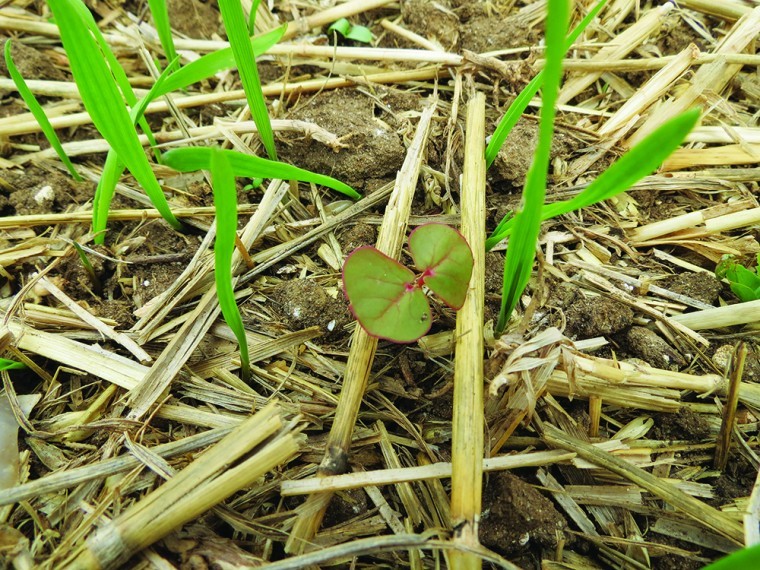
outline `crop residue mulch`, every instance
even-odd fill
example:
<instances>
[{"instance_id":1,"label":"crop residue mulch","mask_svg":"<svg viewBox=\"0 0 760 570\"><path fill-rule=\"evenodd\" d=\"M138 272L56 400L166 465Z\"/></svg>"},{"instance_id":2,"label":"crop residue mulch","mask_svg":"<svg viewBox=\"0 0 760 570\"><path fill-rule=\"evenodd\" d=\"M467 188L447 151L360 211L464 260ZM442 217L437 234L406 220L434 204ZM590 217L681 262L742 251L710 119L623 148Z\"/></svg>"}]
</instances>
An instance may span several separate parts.
<instances>
[{"instance_id":1,"label":"crop residue mulch","mask_svg":"<svg viewBox=\"0 0 760 570\"><path fill-rule=\"evenodd\" d=\"M190 229L180 234L161 221L132 177L124 176L113 201L105 247L94 246L89 224L94 189L107 151L75 95L65 56L45 3L10 2L2 9L0 36L12 37L15 62L51 116L85 182L69 179L0 66L0 338L5 357L23 361L29 369L3 372L0 412L21 418L19 480L0 492L0 567L165 568L439 567L461 549L462 522L452 515L451 484L454 348L457 313L431 298L434 323L429 335L411 346L361 340L341 289L340 268L350 251L431 220L458 226L468 106L478 91L486 94L486 133L490 135L509 104L541 67L544 2L401 1L345 2L352 22L370 27L379 47L429 51L419 59L391 55L359 60L345 41L327 57L298 55L288 44L331 45L316 21L330 2L260 3L257 33L298 17L311 19L259 62L282 160L350 183L365 196L357 203L307 184L267 181L258 190L239 179L240 234L252 261L239 260L238 301L249 336L254 378L242 381L234 336L217 313L213 288L212 192L202 173L187 175L154 165L170 202ZM536 271L505 337L495 338L505 243L485 257L485 341L485 470L477 554L496 568L698 568L756 539L760 509L757 444L760 403L760 307L739 301L713 271L725 253L754 268L760 246L757 52L760 7L717 1L654 6L612 2L568 55L551 161L549 201L571 198L631 144L682 108L701 106L706 114L685 145L654 174L614 200L544 222ZM147 116L165 148L194 143L249 150L264 156L242 100L226 96L240 86L236 71L226 71L173 97L178 113L158 104ZM138 91L153 84L139 47L164 63L146 4L88 3ZM487 231L517 207L537 135L538 100L518 123L487 176ZM215 49L223 31L215 1L173 0L168 3L186 61ZM386 209L394 185L415 188L410 214L389 230ZM422 158L417 177L395 177L415 155ZM84 269L73 242L81 243L95 274ZM417 130L428 119L425 145L415 149ZM656 74L667 66L674 77L658 88ZM591 4L576 1L574 24ZM709 311L726 306L727 324ZM366 381L366 393L346 394ZM209 94L200 106L187 97ZM13 428L0 433L11 444Z\"/></svg>"}]
</instances>

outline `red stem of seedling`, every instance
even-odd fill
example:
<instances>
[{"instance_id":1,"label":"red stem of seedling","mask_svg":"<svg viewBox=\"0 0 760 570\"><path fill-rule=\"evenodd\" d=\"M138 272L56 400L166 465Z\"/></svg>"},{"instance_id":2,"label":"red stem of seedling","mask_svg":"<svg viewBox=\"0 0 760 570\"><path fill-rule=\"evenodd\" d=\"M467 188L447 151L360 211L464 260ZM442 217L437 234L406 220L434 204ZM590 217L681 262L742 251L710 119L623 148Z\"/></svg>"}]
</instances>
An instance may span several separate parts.
<instances>
[{"instance_id":1,"label":"red stem of seedling","mask_svg":"<svg viewBox=\"0 0 760 570\"><path fill-rule=\"evenodd\" d=\"M405 291L410 292L417 288L421 288L424 283L425 279L434 275L435 273L433 269L427 269L416 277L414 281L409 283L405 283Z\"/></svg>"}]
</instances>

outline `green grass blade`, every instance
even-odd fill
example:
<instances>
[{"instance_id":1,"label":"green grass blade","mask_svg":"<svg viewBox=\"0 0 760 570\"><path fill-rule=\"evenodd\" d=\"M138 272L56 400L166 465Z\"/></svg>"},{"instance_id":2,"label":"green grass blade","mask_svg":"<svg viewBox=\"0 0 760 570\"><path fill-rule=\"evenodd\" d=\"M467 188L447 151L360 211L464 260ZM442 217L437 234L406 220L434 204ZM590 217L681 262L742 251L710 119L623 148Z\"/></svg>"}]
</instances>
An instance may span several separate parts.
<instances>
[{"instance_id":1,"label":"green grass blade","mask_svg":"<svg viewBox=\"0 0 760 570\"><path fill-rule=\"evenodd\" d=\"M118 182L125 168L124 163L119 160L116 152L111 148L106 157L102 173L95 191L93 199L93 213L92 230L95 235L94 240L96 244L102 244L104 240L110 206Z\"/></svg>"},{"instance_id":2,"label":"green grass blade","mask_svg":"<svg viewBox=\"0 0 760 570\"><path fill-rule=\"evenodd\" d=\"M124 99L130 107L134 107L137 101L137 98L133 90L126 74L107 43L102 34L90 11L81 0L71 0L69 3L71 8L79 15L82 21L92 34L108 64L112 75L122 93ZM160 154L157 148L157 144L155 139L146 120L141 118L138 125L148 138L149 143L154 152L156 158L160 163Z\"/></svg>"},{"instance_id":3,"label":"green grass blade","mask_svg":"<svg viewBox=\"0 0 760 570\"><path fill-rule=\"evenodd\" d=\"M689 132L694 128L700 117L700 110L695 108L671 119L656 129L614 163L586 188L572 199L545 205L541 213L542 221L606 200L626 190L653 171L678 147ZM514 226L514 219L506 217L486 241L486 248L490 249L510 234Z\"/></svg>"},{"instance_id":4,"label":"green grass blade","mask_svg":"<svg viewBox=\"0 0 760 570\"><path fill-rule=\"evenodd\" d=\"M274 137L268 113L266 102L263 94L244 14L239 0L219 0L219 7L228 37L238 69L252 116L269 159L277 160Z\"/></svg>"},{"instance_id":5,"label":"green grass blade","mask_svg":"<svg viewBox=\"0 0 760 570\"><path fill-rule=\"evenodd\" d=\"M118 158L113 148L108 151L101 177L96 188L93 203L93 231L96 235L96 243L102 242L104 238L103 230L105 230L111 202L118 182L125 169L125 165ZM130 111L131 124L136 125L143 116L149 102L156 98L155 92L159 90L179 62L179 55L169 64L159 77L147 95L139 101Z\"/></svg>"},{"instance_id":6,"label":"green grass blade","mask_svg":"<svg viewBox=\"0 0 760 570\"><path fill-rule=\"evenodd\" d=\"M253 0L251 8L249 13L248 26L248 32L249 36L254 35L255 31L255 21L258 8L261 0Z\"/></svg>"},{"instance_id":7,"label":"green grass blade","mask_svg":"<svg viewBox=\"0 0 760 570\"><path fill-rule=\"evenodd\" d=\"M23 363L4 358L0 358L0 371L9 370L24 369L27 367Z\"/></svg>"},{"instance_id":8,"label":"green grass blade","mask_svg":"<svg viewBox=\"0 0 760 570\"><path fill-rule=\"evenodd\" d=\"M542 86L544 79L544 71L540 71L518 95L507 110L493 134L487 146L485 154L487 167L491 166L507 137L534 96ZM565 39L563 53L569 49L609 0L600 0L587 14L582 20Z\"/></svg>"},{"instance_id":9,"label":"green grass blade","mask_svg":"<svg viewBox=\"0 0 760 570\"><path fill-rule=\"evenodd\" d=\"M232 68L236 65L234 54L231 48L226 48L205 55L197 60L186 65L174 73L166 80L161 88L154 95L158 97L167 93L185 88L190 85L212 76L222 70ZM264 53L279 41L287 30L287 24L249 40L255 57L259 56Z\"/></svg>"},{"instance_id":10,"label":"green grass blade","mask_svg":"<svg viewBox=\"0 0 760 570\"><path fill-rule=\"evenodd\" d=\"M210 168L211 157L220 152L225 155L233 171L235 176L253 178L272 178L310 182L327 187L344 194L353 199L360 199L360 195L348 185L331 177L311 172L282 162L269 160L231 150L220 150L208 147L187 147L173 149L164 154L165 165L182 172L189 172Z\"/></svg>"},{"instance_id":11,"label":"green grass blade","mask_svg":"<svg viewBox=\"0 0 760 570\"><path fill-rule=\"evenodd\" d=\"M214 203L216 211L217 229L214 251L215 259L215 277L220 307L225 320L237 338L240 347L241 371L245 379L250 378L250 365L247 341L244 327L240 313L236 303L232 278L232 259L234 251L237 228L237 198L234 175L226 154L218 150L210 154L210 169L212 177Z\"/></svg>"},{"instance_id":12,"label":"green grass blade","mask_svg":"<svg viewBox=\"0 0 760 570\"><path fill-rule=\"evenodd\" d=\"M133 106L130 115L134 123L142 124L144 111L150 103L161 96L177 90L183 89L192 84L203 80L224 69L234 67L235 61L231 48L226 48L206 55L176 71L172 71L179 61L179 55L169 64L154 84L147 95ZM114 167L117 163L107 160L104 168L104 172L96 191L96 202L102 204L100 208L94 208L94 217L98 219L93 224L94 229L103 230L105 226L108 209L115 190L115 185L123 171L123 163L118 172L109 172L108 167ZM288 26L284 25L250 41L256 57L263 54L280 40ZM110 150L109 155L114 151ZM101 199L97 198L102 195Z\"/></svg>"},{"instance_id":13,"label":"green grass blade","mask_svg":"<svg viewBox=\"0 0 760 570\"><path fill-rule=\"evenodd\" d=\"M39 124L49 143L72 176L75 180L79 181L83 180L74 167L71 161L65 152L55 131L41 106L34 95L28 87L23 77L18 70L13 61L11 53L11 40L10 38L5 42L4 55L9 74L22 98Z\"/></svg>"},{"instance_id":14,"label":"green grass blade","mask_svg":"<svg viewBox=\"0 0 760 570\"><path fill-rule=\"evenodd\" d=\"M63 45L69 58L71 71L79 90L84 105L91 117L94 125L118 155L118 160L123 162L146 192L154 205L168 223L179 230L182 226L172 213L146 157L111 71L95 38L87 25L83 25L79 0L50 0L49 4L58 25ZM104 236L100 234L98 238L101 243Z\"/></svg>"},{"instance_id":15,"label":"green grass blade","mask_svg":"<svg viewBox=\"0 0 760 570\"><path fill-rule=\"evenodd\" d=\"M544 201L552 138L554 129L555 107L562 75L562 57L565 51L564 44L568 13L568 5L566 0L549 0L546 22L546 64L544 70L544 85L539 126L539 139L531 167L527 175L523 195L523 209L516 216L514 229L505 260L501 307L495 333L500 334L504 329L508 319L530 278L541 221L541 212Z\"/></svg>"},{"instance_id":16,"label":"green grass blade","mask_svg":"<svg viewBox=\"0 0 760 570\"><path fill-rule=\"evenodd\" d=\"M172 33L167 6L165 0L148 0L149 7L151 12L158 35L166 57L168 61L174 60L177 56Z\"/></svg>"}]
</instances>

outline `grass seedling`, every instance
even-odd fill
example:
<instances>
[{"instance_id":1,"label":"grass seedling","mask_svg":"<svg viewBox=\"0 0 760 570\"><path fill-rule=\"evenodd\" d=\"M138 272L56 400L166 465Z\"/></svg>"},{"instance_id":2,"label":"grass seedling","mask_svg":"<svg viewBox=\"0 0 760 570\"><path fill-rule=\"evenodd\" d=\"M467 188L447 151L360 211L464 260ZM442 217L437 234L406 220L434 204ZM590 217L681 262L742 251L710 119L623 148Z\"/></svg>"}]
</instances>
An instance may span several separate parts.
<instances>
[{"instance_id":1,"label":"grass seedling","mask_svg":"<svg viewBox=\"0 0 760 570\"><path fill-rule=\"evenodd\" d=\"M490 139L485 152L487 168L491 166L509 133L516 124L532 99L543 85L545 76L545 69L537 74L512 102ZM566 38L564 42L564 53L570 48L606 4L608 0L600 0L587 14Z\"/></svg>"},{"instance_id":2,"label":"grass seedling","mask_svg":"<svg viewBox=\"0 0 760 570\"><path fill-rule=\"evenodd\" d=\"M96 295L101 295L102 291L102 284L95 271L93 266L81 245L75 241L70 241L76 251L92 285L93 291Z\"/></svg>"},{"instance_id":3,"label":"grass seedling","mask_svg":"<svg viewBox=\"0 0 760 570\"><path fill-rule=\"evenodd\" d=\"M422 288L423 284L452 308L459 309L463 305L473 267L473 256L468 244L460 233L446 225L433 223L420 226L409 235L409 247L415 266L421 272L416 275L409 269L373 247L362 247L355 250L346 259L343 269L344 290L353 313L362 327L371 335L399 343L407 343L416 341L427 333L432 323L430 307Z\"/></svg>"},{"instance_id":4,"label":"grass seedling","mask_svg":"<svg viewBox=\"0 0 760 570\"><path fill-rule=\"evenodd\" d=\"M210 169L212 162L212 157L219 152L225 155L233 172L235 177L260 178L271 178L309 182L331 188L353 199L357 199L361 196L349 186L331 177L302 169L283 162L273 161L231 150L223 150L207 147L188 147L169 150L164 156L164 164L181 172L190 172L203 169Z\"/></svg>"},{"instance_id":5,"label":"grass seedling","mask_svg":"<svg viewBox=\"0 0 760 570\"><path fill-rule=\"evenodd\" d=\"M583 208L613 197L629 188L639 180L653 171L677 148L688 133L693 129L700 117L700 109L693 109L666 122L649 135L615 162L586 188L571 199L544 205L541 210L542 221ZM486 246L488 250L510 235L514 227L514 217L507 215L499 224L486 241Z\"/></svg>"},{"instance_id":6,"label":"grass seedling","mask_svg":"<svg viewBox=\"0 0 760 570\"><path fill-rule=\"evenodd\" d=\"M174 43L169 17L168 10L165 0L148 0L149 8L153 18L154 24L167 60L170 62L176 59L177 55Z\"/></svg>"},{"instance_id":7,"label":"grass seedling","mask_svg":"<svg viewBox=\"0 0 760 570\"><path fill-rule=\"evenodd\" d=\"M82 181L82 177L78 174L68 156L65 152L55 131L47 117L43 109L19 72L13 61L11 53L11 40L10 38L5 42L4 53L5 61L10 75L19 93L35 118L38 122L43 132L49 143L74 179L78 181Z\"/></svg>"},{"instance_id":8,"label":"grass seedling","mask_svg":"<svg viewBox=\"0 0 760 570\"><path fill-rule=\"evenodd\" d=\"M272 161L277 159L273 133L256 65L254 52L251 46L248 28L240 0L219 0L219 6L223 21L237 66L252 116L267 154ZM251 11L252 17L255 13L256 3Z\"/></svg>"},{"instance_id":9,"label":"grass seedling","mask_svg":"<svg viewBox=\"0 0 760 570\"><path fill-rule=\"evenodd\" d=\"M159 212L176 229L183 227L172 213L144 152L128 112L123 103L122 95L126 98L128 104L135 105L137 101L131 89L125 90L123 83L129 86L126 76L103 39L88 9L78 0L51 0L49 4L59 28L61 39L69 59L71 71L80 93L84 105L91 117L94 125L109 144L118 157L118 162L126 166L144 189ZM100 229L94 226L96 233ZM103 236L97 238L102 242ZM115 166L116 158L112 162Z\"/></svg>"},{"instance_id":10,"label":"grass seedling","mask_svg":"<svg viewBox=\"0 0 760 570\"><path fill-rule=\"evenodd\" d=\"M743 303L760 299L760 277L757 272L757 266L760 266L760 254L757 255L757 265L754 270L746 268L735 260L734 256L728 255L723 256L715 271L717 277L728 280L732 291Z\"/></svg>"},{"instance_id":11,"label":"grass seedling","mask_svg":"<svg viewBox=\"0 0 760 570\"><path fill-rule=\"evenodd\" d=\"M328 33L333 34L337 44L337 36L338 34L344 38L366 44L371 44L373 37L371 32L367 27L359 25L353 25L345 18L341 18L329 26Z\"/></svg>"},{"instance_id":12,"label":"grass seedling","mask_svg":"<svg viewBox=\"0 0 760 570\"><path fill-rule=\"evenodd\" d=\"M215 262L215 279L220 307L225 320L235 335L240 348L241 372L244 380L250 379L250 364L246 333L239 310L236 303L232 278L232 260L237 232L237 203L235 177L226 151L218 149L209 149L209 168L211 172L214 202L217 215L217 230L214 250Z\"/></svg>"},{"instance_id":13,"label":"grass seedling","mask_svg":"<svg viewBox=\"0 0 760 570\"><path fill-rule=\"evenodd\" d=\"M332 188L355 199L360 197L351 187L330 177L310 172L285 163L265 159L231 150L205 147L189 147L169 150L164 156L165 164L181 172L190 172L202 169L210 170L217 221L215 253L215 278L220 306L225 320L235 335L241 349L241 370L244 378L251 376L245 331L235 299L232 278L232 260L237 229L237 196L235 184L235 177L262 178L273 178L311 182Z\"/></svg>"},{"instance_id":14,"label":"grass seedling","mask_svg":"<svg viewBox=\"0 0 760 570\"><path fill-rule=\"evenodd\" d=\"M562 57L564 53L565 34L568 18L568 5L566 0L549 0L546 22L546 64L544 70L544 85L539 125L539 134L538 143L530 169L527 175L523 195L523 209L515 216L514 227L505 261L501 307L496 332L500 333L504 330L508 318L530 278L541 221L541 211L544 201L552 138L554 129L555 108L562 72Z\"/></svg>"},{"instance_id":15,"label":"grass seedling","mask_svg":"<svg viewBox=\"0 0 760 570\"><path fill-rule=\"evenodd\" d=\"M23 363L8 359L4 358L0 358L0 371L11 370L24 369L27 367Z\"/></svg>"},{"instance_id":16,"label":"grass seedling","mask_svg":"<svg viewBox=\"0 0 760 570\"><path fill-rule=\"evenodd\" d=\"M634 147L573 199L545 205L544 200L553 131L554 109L562 73L561 66L563 53L566 49L563 24L568 18L565 0L549 0L546 24L546 62L542 78L544 86L539 126L539 140L524 187L522 208L514 217L510 214L503 219L485 243L488 250L511 234L505 262L501 309L495 332L499 335L504 329L510 316L529 280L535 255L535 248L542 221L601 201L624 191L657 168L681 143L683 139L699 120L700 110L693 109L668 121ZM510 108L496 132L506 123L510 128L517 122ZM493 160L499 151L490 144L487 150L487 159ZM600 2L582 22L583 27L588 24L589 16L596 13L604 2ZM566 41L577 39L577 28ZM530 82L525 91L541 85ZM502 141L507 137L503 131L499 136Z\"/></svg>"}]
</instances>

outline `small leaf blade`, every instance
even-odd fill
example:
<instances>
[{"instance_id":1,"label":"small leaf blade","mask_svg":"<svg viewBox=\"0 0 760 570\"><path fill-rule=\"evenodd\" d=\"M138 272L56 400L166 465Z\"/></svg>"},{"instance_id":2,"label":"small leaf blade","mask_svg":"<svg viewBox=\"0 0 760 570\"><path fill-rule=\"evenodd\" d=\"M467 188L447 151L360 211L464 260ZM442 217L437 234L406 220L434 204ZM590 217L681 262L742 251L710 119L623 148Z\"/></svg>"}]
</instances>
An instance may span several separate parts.
<instances>
[{"instance_id":1,"label":"small leaf blade","mask_svg":"<svg viewBox=\"0 0 760 570\"><path fill-rule=\"evenodd\" d=\"M5 42L4 53L5 61L9 74L22 98L25 102L36 120L51 146L74 179L82 182L82 178L76 170L62 146L60 141L46 114L34 95L27 85L23 77L16 67L11 55L11 40L10 38Z\"/></svg>"},{"instance_id":2,"label":"small leaf blade","mask_svg":"<svg viewBox=\"0 0 760 570\"><path fill-rule=\"evenodd\" d=\"M410 249L416 266L423 274L424 283L449 306L455 309L461 308L465 300L474 263L471 250L464 237L456 230L444 224L433 223L420 226L412 232L409 238Z\"/></svg>"},{"instance_id":3,"label":"small leaf blade","mask_svg":"<svg viewBox=\"0 0 760 570\"><path fill-rule=\"evenodd\" d=\"M210 156L210 167L212 178L214 203L217 215L217 232L214 250L215 260L215 278L219 303L223 316L239 343L242 377L247 380L250 376L250 360L244 325L235 297L232 275L232 264L237 228L237 196L234 175L226 156L218 150Z\"/></svg>"},{"instance_id":4,"label":"small leaf blade","mask_svg":"<svg viewBox=\"0 0 760 570\"><path fill-rule=\"evenodd\" d=\"M414 273L396 261L372 247L363 247L352 252L346 260L343 270L343 280L346 295L350 303L350 308L361 325L370 335L401 343L408 343L416 341L427 333L431 325L430 307L422 290L416 286Z\"/></svg>"},{"instance_id":5,"label":"small leaf blade","mask_svg":"<svg viewBox=\"0 0 760 570\"><path fill-rule=\"evenodd\" d=\"M331 177L315 173L278 161L273 161L231 150L219 150L209 147L185 147L169 150L164 156L164 164L181 172L188 172L203 169L207 169L212 152L221 152L225 154L236 177L261 178L270 178L310 182L327 187L344 194L353 199L362 197L349 186Z\"/></svg>"}]
</instances>

